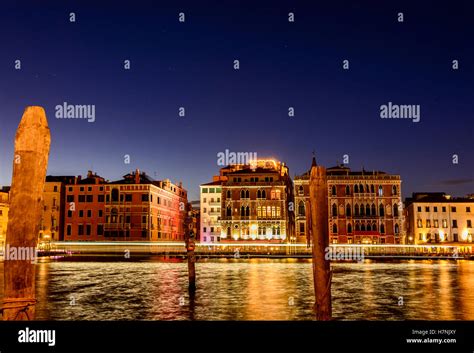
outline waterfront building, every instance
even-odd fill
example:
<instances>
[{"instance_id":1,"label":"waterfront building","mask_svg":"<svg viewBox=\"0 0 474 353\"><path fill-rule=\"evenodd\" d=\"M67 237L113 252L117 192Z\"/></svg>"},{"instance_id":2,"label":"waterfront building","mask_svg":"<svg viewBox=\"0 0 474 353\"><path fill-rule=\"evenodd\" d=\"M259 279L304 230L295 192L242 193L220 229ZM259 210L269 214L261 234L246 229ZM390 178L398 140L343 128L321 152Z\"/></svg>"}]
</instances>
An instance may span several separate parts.
<instances>
[{"instance_id":1,"label":"waterfront building","mask_svg":"<svg viewBox=\"0 0 474 353\"><path fill-rule=\"evenodd\" d=\"M221 208L222 180L218 180L212 182L200 185L200 241L204 243L215 243L220 241L221 233L220 218L221 220Z\"/></svg>"},{"instance_id":2,"label":"waterfront building","mask_svg":"<svg viewBox=\"0 0 474 353\"><path fill-rule=\"evenodd\" d=\"M66 185L69 184L74 183L75 177L73 176L47 176L44 186L43 199L43 210L40 223L38 238L39 243L54 241L60 241L64 240L64 226L65 214L64 210L65 206L65 195Z\"/></svg>"},{"instance_id":3,"label":"waterfront building","mask_svg":"<svg viewBox=\"0 0 474 353\"><path fill-rule=\"evenodd\" d=\"M413 193L411 198L407 198L405 202L407 213L407 231L409 243L414 244L431 244L462 243L469 244L473 242L474 234L473 224L474 222L474 195L469 195L466 197L452 197L442 192L429 192L423 193Z\"/></svg>"},{"instance_id":4,"label":"waterfront building","mask_svg":"<svg viewBox=\"0 0 474 353\"><path fill-rule=\"evenodd\" d=\"M65 187L64 226L64 241L104 241L105 223L105 196L106 192L105 187L106 183L105 179L89 171L86 178L82 179L82 176L75 177L73 182Z\"/></svg>"},{"instance_id":5,"label":"waterfront building","mask_svg":"<svg viewBox=\"0 0 474 353\"><path fill-rule=\"evenodd\" d=\"M192 232L194 234L194 238L196 242L200 242L200 202L198 201L192 201L188 203L188 212L186 221L187 229L188 232Z\"/></svg>"},{"instance_id":6,"label":"waterfront building","mask_svg":"<svg viewBox=\"0 0 474 353\"><path fill-rule=\"evenodd\" d=\"M107 240L158 241L183 241L184 237L187 206L187 191L182 187L182 183L174 184L168 179L161 181L156 181L137 169L136 171L126 175L120 180L108 183L105 188L105 214L106 218L104 236Z\"/></svg>"},{"instance_id":7,"label":"waterfront building","mask_svg":"<svg viewBox=\"0 0 474 353\"><path fill-rule=\"evenodd\" d=\"M401 179L399 175L393 175L380 171L352 171L343 164L327 169L328 188L329 228L330 243L369 244L402 244L405 238L403 205L401 201ZM306 225L305 206L309 196L309 171L300 176L295 176L295 183L296 241L301 242L306 242Z\"/></svg>"},{"instance_id":8,"label":"waterfront building","mask_svg":"<svg viewBox=\"0 0 474 353\"><path fill-rule=\"evenodd\" d=\"M9 200L9 194L10 188L8 187L3 187L0 191L0 248L2 248L4 244L6 238L7 226L8 222Z\"/></svg>"},{"instance_id":9,"label":"waterfront building","mask_svg":"<svg viewBox=\"0 0 474 353\"><path fill-rule=\"evenodd\" d=\"M294 227L294 215L292 211L293 193L293 187L288 168L282 161L259 159L247 165L233 165L221 169L220 174L222 178L221 209L221 240L239 242L246 241L272 243L289 243L293 235Z\"/></svg>"}]
</instances>

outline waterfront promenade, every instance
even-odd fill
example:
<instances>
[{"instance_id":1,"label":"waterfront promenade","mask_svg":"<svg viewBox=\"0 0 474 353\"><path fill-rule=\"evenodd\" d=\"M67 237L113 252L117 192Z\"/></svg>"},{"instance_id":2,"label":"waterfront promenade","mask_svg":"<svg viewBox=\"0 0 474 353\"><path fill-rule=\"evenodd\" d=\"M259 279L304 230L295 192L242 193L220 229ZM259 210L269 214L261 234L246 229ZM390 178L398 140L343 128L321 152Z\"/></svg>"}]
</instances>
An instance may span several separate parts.
<instances>
[{"instance_id":1,"label":"waterfront promenade","mask_svg":"<svg viewBox=\"0 0 474 353\"><path fill-rule=\"evenodd\" d=\"M474 259L474 245L394 245L348 244L330 244L330 250L334 260L345 260L365 258L409 258L470 259ZM156 255L181 257L186 255L184 242L53 242L40 245L40 255L71 255L104 254L128 257L138 255ZM311 249L305 244L280 244L262 243L256 244L248 242L240 243L225 243L213 244L197 243L195 252L198 257L216 258L247 258L256 257L279 258L311 258Z\"/></svg>"}]
</instances>

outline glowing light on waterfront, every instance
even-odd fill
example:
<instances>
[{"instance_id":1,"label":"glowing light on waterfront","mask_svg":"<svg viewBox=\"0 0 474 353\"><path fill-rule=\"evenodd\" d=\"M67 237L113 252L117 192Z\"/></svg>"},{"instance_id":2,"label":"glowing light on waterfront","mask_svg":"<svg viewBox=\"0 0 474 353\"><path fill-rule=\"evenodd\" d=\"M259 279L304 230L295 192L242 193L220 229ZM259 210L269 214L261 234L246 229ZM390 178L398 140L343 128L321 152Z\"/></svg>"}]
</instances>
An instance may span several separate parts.
<instances>
[{"instance_id":1,"label":"glowing light on waterfront","mask_svg":"<svg viewBox=\"0 0 474 353\"><path fill-rule=\"evenodd\" d=\"M440 241L444 241L445 239L445 234L443 230L439 230L439 233Z\"/></svg>"},{"instance_id":2,"label":"glowing light on waterfront","mask_svg":"<svg viewBox=\"0 0 474 353\"><path fill-rule=\"evenodd\" d=\"M461 235L461 239L465 241L468 239L468 233L467 229L464 229Z\"/></svg>"}]
</instances>

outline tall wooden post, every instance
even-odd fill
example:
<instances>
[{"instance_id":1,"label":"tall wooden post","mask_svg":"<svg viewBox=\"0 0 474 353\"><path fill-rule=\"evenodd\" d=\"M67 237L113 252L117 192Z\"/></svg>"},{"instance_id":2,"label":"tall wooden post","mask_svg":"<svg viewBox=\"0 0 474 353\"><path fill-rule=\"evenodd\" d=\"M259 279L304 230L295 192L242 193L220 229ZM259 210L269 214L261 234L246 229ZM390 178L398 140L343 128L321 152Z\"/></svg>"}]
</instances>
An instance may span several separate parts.
<instances>
[{"instance_id":1,"label":"tall wooden post","mask_svg":"<svg viewBox=\"0 0 474 353\"><path fill-rule=\"evenodd\" d=\"M189 231L189 236L186 241L187 256L188 268L188 287L190 292L194 292L196 288L196 284L195 261L195 240L193 231Z\"/></svg>"},{"instance_id":2,"label":"tall wooden post","mask_svg":"<svg viewBox=\"0 0 474 353\"><path fill-rule=\"evenodd\" d=\"M12 183L10 193L10 202L9 217L5 245L3 317L4 320L15 320L34 319L35 313L35 272L36 248L40 222L43 206L42 200L50 147L50 133L45 112L42 107L31 106L26 108L16 133Z\"/></svg>"},{"instance_id":3,"label":"tall wooden post","mask_svg":"<svg viewBox=\"0 0 474 353\"><path fill-rule=\"evenodd\" d=\"M310 218L309 227L312 237L313 276L314 280L315 299L316 319L324 321L331 320L332 316L331 297L331 282L330 261L325 259L326 250L329 245L328 220L328 198L326 169L322 166L317 166L314 156L310 174L309 188L310 196L309 203L311 220Z\"/></svg>"}]
</instances>

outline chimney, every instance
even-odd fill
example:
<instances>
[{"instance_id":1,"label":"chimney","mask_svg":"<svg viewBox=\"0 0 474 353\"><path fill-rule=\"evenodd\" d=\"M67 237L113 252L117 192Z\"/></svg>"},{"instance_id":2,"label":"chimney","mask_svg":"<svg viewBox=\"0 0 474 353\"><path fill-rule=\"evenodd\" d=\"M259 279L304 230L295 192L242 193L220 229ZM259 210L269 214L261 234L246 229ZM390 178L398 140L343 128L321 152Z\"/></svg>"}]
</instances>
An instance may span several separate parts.
<instances>
[{"instance_id":1,"label":"chimney","mask_svg":"<svg viewBox=\"0 0 474 353\"><path fill-rule=\"evenodd\" d=\"M93 173L90 169L87 174L87 178L92 178L93 174Z\"/></svg>"},{"instance_id":2,"label":"chimney","mask_svg":"<svg viewBox=\"0 0 474 353\"><path fill-rule=\"evenodd\" d=\"M135 172L135 184L140 184L140 172L138 168L137 168Z\"/></svg>"}]
</instances>

